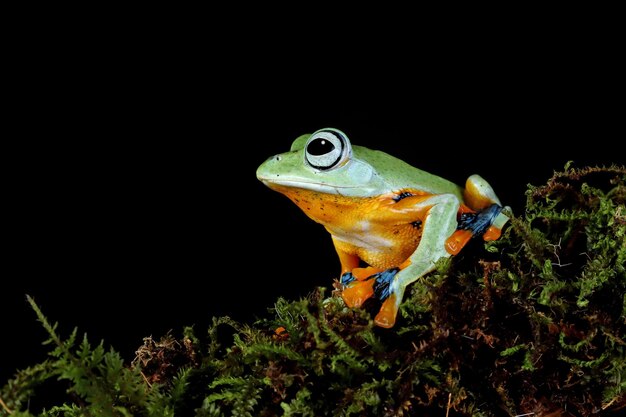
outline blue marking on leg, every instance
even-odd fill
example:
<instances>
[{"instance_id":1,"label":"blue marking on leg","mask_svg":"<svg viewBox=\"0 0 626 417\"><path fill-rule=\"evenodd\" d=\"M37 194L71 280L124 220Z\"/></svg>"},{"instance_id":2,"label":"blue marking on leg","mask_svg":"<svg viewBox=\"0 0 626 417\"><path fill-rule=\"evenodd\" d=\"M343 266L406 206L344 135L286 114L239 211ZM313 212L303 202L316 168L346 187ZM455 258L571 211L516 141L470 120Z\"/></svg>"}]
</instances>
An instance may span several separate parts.
<instances>
[{"instance_id":1,"label":"blue marking on leg","mask_svg":"<svg viewBox=\"0 0 626 417\"><path fill-rule=\"evenodd\" d=\"M494 204L489 207L477 213L465 213L461 215L458 223L457 230L470 230L472 233L472 237L482 236L492 224L495 219L502 210L503 208L496 204Z\"/></svg>"},{"instance_id":2,"label":"blue marking on leg","mask_svg":"<svg viewBox=\"0 0 626 417\"><path fill-rule=\"evenodd\" d=\"M340 281L342 285L346 285L354 281L355 281L356 278L354 276L351 272L345 272L341 277Z\"/></svg>"},{"instance_id":3,"label":"blue marking on leg","mask_svg":"<svg viewBox=\"0 0 626 417\"><path fill-rule=\"evenodd\" d=\"M378 300L383 301L387 299L391 294L390 285L395 275L399 272L399 268L391 268L371 276L376 279L373 287L375 296Z\"/></svg>"}]
</instances>

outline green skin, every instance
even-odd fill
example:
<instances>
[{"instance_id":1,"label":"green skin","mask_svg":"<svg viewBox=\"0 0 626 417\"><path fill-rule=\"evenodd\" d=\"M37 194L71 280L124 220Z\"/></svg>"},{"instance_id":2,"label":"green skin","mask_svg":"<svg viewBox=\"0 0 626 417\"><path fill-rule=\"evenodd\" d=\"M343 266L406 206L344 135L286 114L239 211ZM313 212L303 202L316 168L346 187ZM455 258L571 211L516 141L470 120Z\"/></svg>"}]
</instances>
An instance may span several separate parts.
<instances>
[{"instance_id":1,"label":"green skin","mask_svg":"<svg viewBox=\"0 0 626 417\"><path fill-rule=\"evenodd\" d=\"M329 128L298 137L293 143L290 151L270 158L260 165L256 177L269 187L293 187L325 194L367 198L384 195L406 189L418 190L430 195L427 199L416 199L415 203L403 209L408 221L413 214L428 212L422 227L422 235L417 247L410 257L410 264L395 275L389 287L391 293L395 294L395 312L401 302L406 287L432 270L439 259L451 256L445 249L445 242L457 228L457 214L463 199L463 188L445 179L418 169L386 153L358 146L351 145L346 135L338 130ZM487 197L496 203L500 204L490 186L476 174L469 179ZM314 140L321 141L320 136L334 140L335 150L326 154L315 150L311 144ZM333 237L345 239L346 229L334 231L332 225L324 224ZM365 244L377 245L380 241L376 236L360 235L359 242L370 238ZM395 315L391 323L384 319L375 322L382 327L392 327ZM338 153L340 143L332 135L344 138L343 152Z\"/></svg>"},{"instance_id":2,"label":"green skin","mask_svg":"<svg viewBox=\"0 0 626 417\"><path fill-rule=\"evenodd\" d=\"M327 171L317 170L305 163L305 146L308 140L314 134L306 134L297 138L293 143L289 152L278 155L269 159L260 166L257 171L257 177L267 185L274 183L289 186L315 190L332 194L337 194L360 197L369 197L407 188L416 188L431 194L453 194L462 202L462 188L447 180L414 167L401 160L383 152L354 145L350 145L352 152L345 164L338 168Z\"/></svg>"}]
</instances>

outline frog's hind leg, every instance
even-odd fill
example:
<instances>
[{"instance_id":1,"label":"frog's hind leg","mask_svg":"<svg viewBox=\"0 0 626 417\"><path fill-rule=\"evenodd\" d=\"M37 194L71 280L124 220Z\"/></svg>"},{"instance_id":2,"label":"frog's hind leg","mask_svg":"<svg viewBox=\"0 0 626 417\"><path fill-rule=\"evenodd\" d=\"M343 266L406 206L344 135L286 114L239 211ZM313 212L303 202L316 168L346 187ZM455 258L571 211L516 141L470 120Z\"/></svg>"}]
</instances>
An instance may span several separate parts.
<instances>
[{"instance_id":1,"label":"frog's hind leg","mask_svg":"<svg viewBox=\"0 0 626 417\"><path fill-rule=\"evenodd\" d=\"M450 254L455 255L467 244L472 237L478 236L482 236L485 241L497 240L500 236L503 227L510 218L502 213L502 205L491 186L483 178L478 175L472 175L467 179L464 194L464 200L467 205L467 209L461 208L460 213L459 224L458 228L446 242L446 249Z\"/></svg>"},{"instance_id":2,"label":"frog's hind leg","mask_svg":"<svg viewBox=\"0 0 626 417\"><path fill-rule=\"evenodd\" d=\"M485 241L496 240L500 237L501 231L510 218L501 212L503 208L510 212L510 207L502 205L491 186L481 176L474 174L467 179L464 194L465 202L474 210L482 212L491 210L490 217L490 226L484 231L480 233ZM494 205L498 206L499 210L494 209Z\"/></svg>"},{"instance_id":3,"label":"frog's hind leg","mask_svg":"<svg viewBox=\"0 0 626 417\"><path fill-rule=\"evenodd\" d=\"M475 211L480 211L494 204L502 206L501 202L496 195L493 189L488 182L478 175L470 175L466 181L464 192L464 202L470 208Z\"/></svg>"}]
</instances>

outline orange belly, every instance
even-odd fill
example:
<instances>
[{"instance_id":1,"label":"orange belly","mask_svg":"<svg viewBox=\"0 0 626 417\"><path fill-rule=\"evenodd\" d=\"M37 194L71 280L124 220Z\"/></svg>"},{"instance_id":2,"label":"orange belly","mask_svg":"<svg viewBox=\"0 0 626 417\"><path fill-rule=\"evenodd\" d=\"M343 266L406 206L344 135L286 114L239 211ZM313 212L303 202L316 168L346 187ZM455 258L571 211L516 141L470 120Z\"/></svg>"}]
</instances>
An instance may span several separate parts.
<instances>
[{"instance_id":1,"label":"orange belly","mask_svg":"<svg viewBox=\"0 0 626 417\"><path fill-rule=\"evenodd\" d=\"M392 213L392 209L398 202L393 198L398 195L394 193L373 197L348 197L295 188L277 187L278 191L290 198L307 216L324 226L333 237L336 247L348 254L355 255L372 267L385 269L400 265L415 251L420 241L422 218L426 213L416 213L414 221L407 221L406 216L400 219ZM414 195L420 191L413 191Z\"/></svg>"}]
</instances>

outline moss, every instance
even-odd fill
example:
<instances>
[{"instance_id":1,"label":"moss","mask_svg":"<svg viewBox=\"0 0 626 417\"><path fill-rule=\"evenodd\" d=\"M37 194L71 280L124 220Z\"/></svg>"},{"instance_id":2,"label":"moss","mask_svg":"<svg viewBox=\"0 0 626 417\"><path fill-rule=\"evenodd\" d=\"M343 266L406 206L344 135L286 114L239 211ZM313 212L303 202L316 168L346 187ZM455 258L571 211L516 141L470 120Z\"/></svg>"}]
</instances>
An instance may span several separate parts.
<instances>
[{"instance_id":1,"label":"moss","mask_svg":"<svg viewBox=\"0 0 626 417\"><path fill-rule=\"evenodd\" d=\"M531 414L540 415L609 416L626 406L626 169L616 166L575 169L568 166L542 186L528 186L526 212L513 216L500 241L473 244L452 260L441 261L438 270L412 286L401 307L401 317L391 331L372 326L373 304L361 309L347 309L335 291L319 288L300 301L278 299L272 311L251 326L225 318L216 318L207 333L199 336L189 327L179 339L170 334L157 341L147 337L135 360L125 367L120 356L73 334L63 341L33 302L33 306L48 332L53 349L49 360L20 372L0 390L0 414L18 416L359 416L501 416ZM67 382L70 394L45 410L28 412L28 398L46 381L57 378Z\"/></svg>"}]
</instances>

